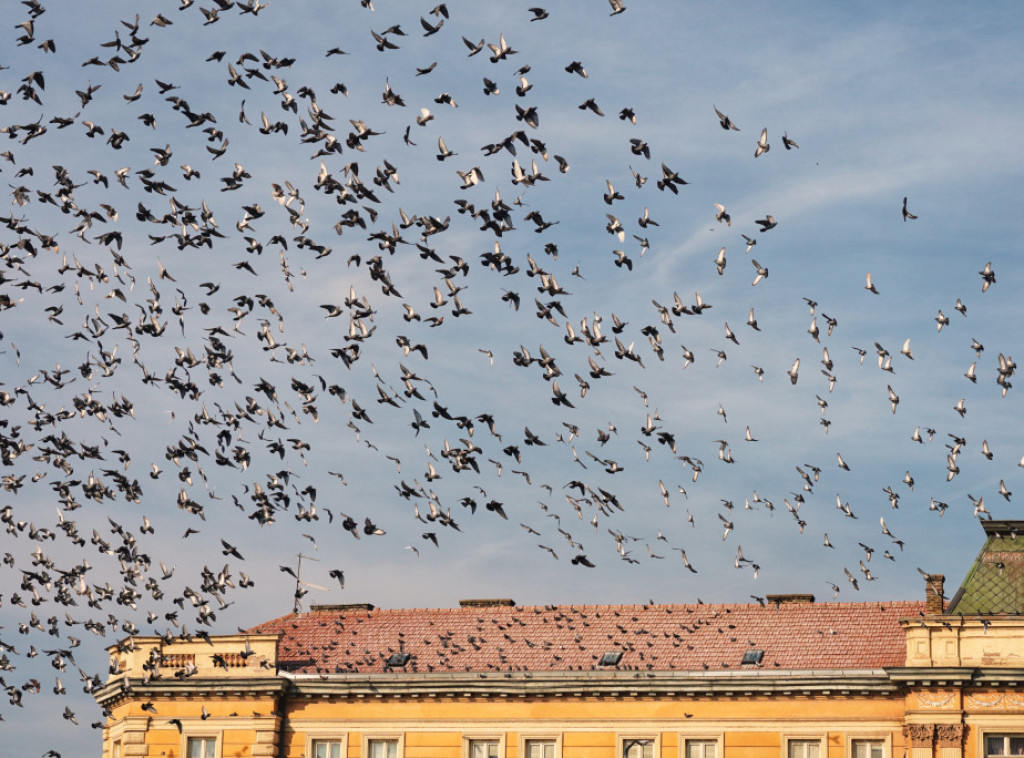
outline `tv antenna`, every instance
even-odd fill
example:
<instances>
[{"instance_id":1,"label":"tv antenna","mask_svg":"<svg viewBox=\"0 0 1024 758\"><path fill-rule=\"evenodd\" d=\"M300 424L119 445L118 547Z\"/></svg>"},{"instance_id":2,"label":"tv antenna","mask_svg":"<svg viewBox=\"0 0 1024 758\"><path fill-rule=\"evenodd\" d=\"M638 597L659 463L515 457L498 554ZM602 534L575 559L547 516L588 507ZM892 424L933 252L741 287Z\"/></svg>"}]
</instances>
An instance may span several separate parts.
<instances>
[{"instance_id":1,"label":"tv antenna","mask_svg":"<svg viewBox=\"0 0 1024 758\"><path fill-rule=\"evenodd\" d=\"M297 555L296 584L294 594L293 613L299 613L301 608L301 598L307 594L306 587L325 591L329 588L303 581L301 578L301 569L303 559L319 562L316 558L304 555L300 553Z\"/></svg>"}]
</instances>

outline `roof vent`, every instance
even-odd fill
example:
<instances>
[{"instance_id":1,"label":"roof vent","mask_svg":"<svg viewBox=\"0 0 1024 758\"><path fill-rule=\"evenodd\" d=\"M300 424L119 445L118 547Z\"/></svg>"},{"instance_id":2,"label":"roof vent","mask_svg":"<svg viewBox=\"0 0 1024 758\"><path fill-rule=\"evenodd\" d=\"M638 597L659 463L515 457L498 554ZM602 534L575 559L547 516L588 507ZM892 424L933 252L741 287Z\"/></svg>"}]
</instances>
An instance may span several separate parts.
<instances>
[{"instance_id":1,"label":"roof vent","mask_svg":"<svg viewBox=\"0 0 1024 758\"><path fill-rule=\"evenodd\" d=\"M776 605L776 606L784 604L809 604L814 603L815 599L814 594L770 594L766 596L767 603Z\"/></svg>"},{"instance_id":2,"label":"roof vent","mask_svg":"<svg viewBox=\"0 0 1024 758\"><path fill-rule=\"evenodd\" d=\"M375 606L370 603L356 603L352 604L327 604L319 605L317 604L311 605L311 612L331 613L359 611L371 611L375 610Z\"/></svg>"},{"instance_id":3,"label":"roof vent","mask_svg":"<svg viewBox=\"0 0 1024 758\"><path fill-rule=\"evenodd\" d=\"M515 607L516 603L512 598L477 598L475 599L463 599L459 600L460 607L465 608L502 607Z\"/></svg>"},{"instance_id":4,"label":"roof vent","mask_svg":"<svg viewBox=\"0 0 1024 758\"><path fill-rule=\"evenodd\" d=\"M749 665L753 666L760 665L763 659L764 651L760 649L754 649L752 648L745 651L740 665Z\"/></svg>"},{"instance_id":5,"label":"roof vent","mask_svg":"<svg viewBox=\"0 0 1024 758\"><path fill-rule=\"evenodd\" d=\"M407 652L395 652L389 656L386 662L386 667L391 668L404 667L410 660L412 656Z\"/></svg>"},{"instance_id":6,"label":"roof vent","mask_svg":"<svg viewBox=\"0 0 1024 758\"><path fill-rule=\"evenodd\" d=\"M623 653L619 650L618 650L604 652L597 664L601 666L616 666L621 660Z\"/></svg>"}]
</instances>

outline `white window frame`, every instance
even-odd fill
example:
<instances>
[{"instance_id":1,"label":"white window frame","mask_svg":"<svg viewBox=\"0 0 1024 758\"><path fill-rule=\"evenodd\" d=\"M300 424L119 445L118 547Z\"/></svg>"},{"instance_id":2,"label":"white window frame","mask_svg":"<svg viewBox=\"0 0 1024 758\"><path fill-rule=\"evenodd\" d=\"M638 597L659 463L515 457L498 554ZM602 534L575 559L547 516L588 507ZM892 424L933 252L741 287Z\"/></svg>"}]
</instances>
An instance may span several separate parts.
<instances>
[{"instance_id":1,"label":"white window frame","mask_svg":"<svg viewBox=\"0 0 1024 758\"><path fill-rule=\"evenodd\" d=\"M191 758L190 743L197 740L212 740L213 744L214 758L219 758L222 754L222 739L223 733L220 731L215 732L203 730L198 730L193 733L182 733L182 754L183 758Z\"/></svg>"},{"instance_id":2,"label":"white window frame","mask_svg":"<svg viewBox=\"0 0 1024 758\"><path fill-rule=\"evenodd\" d=\"M396 745L396 758L403 758L405 746L404 743L404 733L379 733L375 732L369 733L364 732L362 736L361 753L362 758L371 758L371 753L370 749L371 743L378 742L394 742Z\"/></svg>"},{"instance_id":3,"label":"white window frame","mask_svg":"<svg viewBox=\"0 0 1024 758\"><path fill-rule=\"evenodd\" d=\"M526 734L520 733L519 738L519 758L530 758L528 750L529 744L534 743L551 743L553 746L553 758L561 758L562 754L562 739L560 734L539 733L533 734L528 733Z\"/></svg>"},{"instance_id":4,"label":"white window frame","mask_svg":"<svg viewBox=\"0 0 1024 758\"><path fill-rule=\"evenodd\" d=\"M462 745L462 758L474 758L472 748L473 743L480 742L492 742L497 743L497 758L505 758L506 753L505 738L504 734L485 733L479 734L467 734L463 736Z\"/></svg>"},{"instance_id":5,"label":"white window frame","mask_svg":"<svg viewBox=\"0 0 1024 758\"><path fill-rule=\"evenodd\" d=\"M720 733L712 735L687 734L681 734L679 741L680 751L679 758L690 758L690 753L689 748L691 744L700 744L705 746L714 745L714 754L713 758L722 758L723 754L723 738ZM699 758L707 758L706 752Z\"/></svg>"},{"instance_id":6,"label":"white window frame","mask_svg":"<svg viewBox=\"0 0 1024 758\"><path fill-rule=\"evenodd\" d=\"M1014 755L1008 752L1000 754L989 754L987 750L989 738L1003 737L1005 747L1009 748L1008 740L1012 738L1020 738L1024 739L1024 732L1000 731L993 730L985 732L981 735L982 741L981 750L978 754L984 758L989 758L990 755L996 755L1005 756Z\"/></svg>"},{"instance_id":7,"label":"white window frame","mask_svg":"<svg viewBox=\"0 0 1024 758\"><path fill-rule=\"evenodd\" d=\"M825 736L820 734L816 735L812 734L793 734L791 735L785 735L782 741L781 752L781 758L792 758L791 747L794 743L807 744L818 744L818 754L817 758L827 758L827 749ZM805 755L801 755L794 758L809 758Z\"/></svg>"},{"instance_id":8,"label":"white window frame","mask_svg":"<svg viewBox=\"0 0 1024 758\"><path fill-rule=\"evenodd\" d=\"M891 733L854 733L846 733L846 754L847 758L856 758L855 751L856 743L872 742L881 743L882 749L882 758L892 758L892 737Z\"/></svg>"},{"instance_id":9,"label":"white window frame","mask_svg":"<svg viewBox=\"0 0 1024 758\"><path fill-rule=\"evenodd\" d=\"M313 729L306 732L305 755L311 758L315 757L314 747L314 743L323 741L328 742L340 742L340 754L342 758L346 758L347 754L347 731L343 731L320 730Z\"/></svg>"},{"instance_id":10,"label":"white window frame","mask_svg":"<svg viewBox=\"0 0 1024 758\"><path fill-rule=\"evenodd\" d=\"M652 753L651 758L660 758L661 744L660 733L639 733L621 734L617 735L616 746L617 744L616 758L627 758L624 751L627 743L639 740L650 740L652 747ZM640 758L645 758L641 755Z\"/></svg>"}]
</instances>

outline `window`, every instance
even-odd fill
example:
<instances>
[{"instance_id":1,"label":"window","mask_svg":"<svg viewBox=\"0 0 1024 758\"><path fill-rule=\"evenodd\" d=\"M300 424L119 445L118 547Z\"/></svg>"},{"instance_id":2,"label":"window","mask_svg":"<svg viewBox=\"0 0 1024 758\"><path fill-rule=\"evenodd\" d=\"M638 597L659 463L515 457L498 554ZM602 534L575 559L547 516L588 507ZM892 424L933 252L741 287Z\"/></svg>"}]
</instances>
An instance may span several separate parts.
<instances>
[{"instance_id":1,"label":"window","mask_svg":"<svg viewBox=\"0 0 1024 758\"><path fill-rule=\"evenodd\" d=\"M347 732L331 731L318 731L311 734L307 734L304 755L308 758L345 758L347 751L346 738ZM363 755L366 756L365 741Z\"/></svg>"},{"instance_id":2,"label":"window","mask_svg":"<svg viewBox=\"0 0 1024 758\"><path fill-rule=\"evenodd\" d=\"M524 758L556 758L557 754L557 744L555 739L527 739L525 742Z\"/></svg>"},{"instance_id":3,"label":"window","mask_svg":"<svg viewBox=\"0 0 1024 758\"><path fill-rule=\"evenodd\" d=\"M186 758L216 758L216 738L212 737L187 737L187 749Z\"/></svg>"},{"instance_id":4,"label":"window","mask_svg":"<svg viewBox=\"0 0 1024 758\"><path fill-rule=\"evenodd\" d=\"M852 741L852 758L883 758L884 754L884 742L881 740L856 739Z\"/></svg>"},{"instance_id":5,"label":"window","mask_svg":"<svg viewBox=\"0 0 1024 758\"><path fill-rule=\"evenodd\" d=\"M820 751L821 741L817 739L794 739L788 741L788 758L820 758Z\"/></svg>"},{"instance_id":6,"label":"window","mask_svg":"<svg viewBox=\"0 0 1024 758\"><path fill-rule=\"evenodd\" d=\"M387 667L404 667L410 660L412 656L407 652L394 652L388 658L386 664Z\"/></svg>"},{"instance_id":7,"label":"window","mask_svg":"<svg viewBox=\"0 0 1024 758\"><path fill-rule=\"evenodd\" d=\"M621 758L654 758L655 752L655 740L651 738L626 738L621 741Z\"/></svg>"},{"instance_id":8,"label":"window","mask_svg":"<svg viewBox=\"0 0 1024 758\"><path fill-rule=\"evenodd\" d=\"M468 743L468 758L500 758L500 741L496 739L470 739Z\"/></svg>"},{"instance_id":9,"label":"window","mask_svg":"<svg viewBox=\"0 0 1024 758\"><path fill-rule=\"evenodd\" d=\"M741 661L741 665L760 665L763 659L764 650L751 648L745 651Z\"/></svg>"},{"instance_id":10,"label":"window","mask_svg":"<svg viewBox=\"0 0 1024 758\"><path fill-rule=\"evenodd\" d=\"M1001 756L1024 755L1024 734L1003 734L999 735L986 735L985 740L985 752L986 756Z\"/></svg>"},{"instance_id":11,"label":"window","mask_svg":"<svg viewBox=\"0 0 1024 758\"><path fill-rule=\"evenodd\" d=\"M111 754L112 758L122 758L122 743L120 739L113 741Z\"/></svg>"},{"instance_id":12,"label":"window","mask_svg":"<svg viewBox=\"0 0 1024 758\"><path fill-rule=\"evenodd\" d=\"M366 758L398 758L399 754L399 740L394 738L380 739L368 739L367 743Z\"/></svg>"},{"instance_id":13,"label":"window","mask_svg":"<svg viewBox=\"0 0 1024 758\"><path fill-rule=\"evenodd\" d=\"M341 740L323 739L313 739L311 745L311 758L342 758L342 744Z\"/></svg>"},{"instance_id":14,"label":"window","mask_svg":"<svg viewBox=\"0 0 1024 758\"><path fill-rule=\"evenodd\" d=\"M623 654L621 650L605 651L597 664L603 666L616 666L621 660Z\"/></svg>"},{"instance_id":15,"label":"window","mask_svg":"<svg viewBox=\"0 0 1024 758\"><path fill-rule=\"evenodd\" d=\"M717 740L686 740L686 754L685 758L717 758Z\"/></svg>"}]
</instances>

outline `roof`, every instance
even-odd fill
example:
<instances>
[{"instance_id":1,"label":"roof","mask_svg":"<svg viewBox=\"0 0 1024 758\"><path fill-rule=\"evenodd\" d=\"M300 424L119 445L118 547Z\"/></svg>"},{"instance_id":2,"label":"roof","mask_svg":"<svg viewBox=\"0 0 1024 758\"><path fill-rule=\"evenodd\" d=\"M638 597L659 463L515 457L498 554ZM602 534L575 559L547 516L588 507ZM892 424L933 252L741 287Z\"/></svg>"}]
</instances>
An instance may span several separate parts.
<instances>
[{"instance_id":1,"label":"roof","mask_svg":"<svg viewBox=\"0 0 1024 758\"><path fill-rule=\"evenodd\" d=\"M364 673L610 670L719 671L755 669L759 666L740 665L747 649L764 650L760 669L874 669L905 665L905 638L898 620L924 614L924 602L861 603L728 604L477 607L431 609L326 609L284 616L256 626L251 632L280 634L277 662L281 670L296 673ZM405 667L388 667L387 660L396 651L412 654ZM617 666L598 665L605 652L623 651Z\"/></svg>"},{"instance_id":2,"label":"roof","mask_svg":"<svg viewBox=\"0 0 1024 758\"><path fill-rule=\"evenodd\" d=\"M983 522L987 539L978 556L949 605L946 614L1020 614L1024 609L1024 521L1003 521L991 520Z\"/></svg>"}]
</instances>

